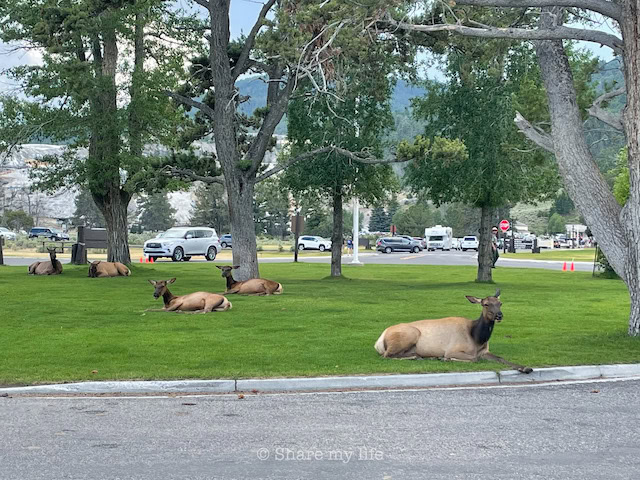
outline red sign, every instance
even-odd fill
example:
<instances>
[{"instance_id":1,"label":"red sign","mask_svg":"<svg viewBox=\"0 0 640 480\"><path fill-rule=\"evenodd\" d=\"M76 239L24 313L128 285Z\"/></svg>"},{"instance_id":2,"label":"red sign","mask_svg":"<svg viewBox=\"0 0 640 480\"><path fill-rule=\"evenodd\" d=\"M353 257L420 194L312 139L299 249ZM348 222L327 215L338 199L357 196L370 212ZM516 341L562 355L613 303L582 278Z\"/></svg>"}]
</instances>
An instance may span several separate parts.
<instances>
[{"instance_id":1,"label":"red sign","mask_svg":"<svg viewBox=\"0 0 640 480\"><path fill-rule=\"evenodd\" d=\"M510 226L510 224L508 220L502 220L499 225L500 228L502 232L506 232L509 230Z\"/></svg>"}]
</instances>

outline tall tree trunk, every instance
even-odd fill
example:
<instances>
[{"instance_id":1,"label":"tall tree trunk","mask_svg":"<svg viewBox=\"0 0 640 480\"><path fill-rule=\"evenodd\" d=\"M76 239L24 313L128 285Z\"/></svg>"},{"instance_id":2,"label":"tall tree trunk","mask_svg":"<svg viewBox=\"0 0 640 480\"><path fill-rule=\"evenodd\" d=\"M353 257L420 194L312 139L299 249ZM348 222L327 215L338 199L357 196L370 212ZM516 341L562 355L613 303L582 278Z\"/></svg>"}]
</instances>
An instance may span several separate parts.
<instances>
[{"instance_id":1,"label":"tall tree trunk","mask_svg":"<svg viewBox=\"0 0 640 480\"><path fill-rule=\"evenodd\" d=\"M640 244L634 232L640 232L640 172L638 168L638 123L639 119L638 102L638 38L636 34L634 41L627 37L624 42L636 43L635 55L629 55L625 44L625 70L628 92L627 105L625 109L625 123L632 122L627 128L631 182L630 199L623 211L617 203L590 152L585 137L569 62L561 41L535 41L535 45L542 76L548 96L555 156L568 193L585 219L614 270L626 283L632 303L629 321L629 334L638 336L640 323L640 299L638 265ZM553 28L554 22L562 16L556 7L542 9L541 28ZM630 34L638 31L637 9L634 18L626 18L623 30ZM636 135L635 148L631 137L635 130ZM635 67L626 65L627 60L632 63L635 57ZM634 50L633 45L628 45L629 50ZM583 185L591 186L588 190Z\"/></svg>"},{"instance_id":2,"label":"tall tree trunk","mask_svg":"<svg viewBox=\"0 0 640 480\"><path fill-rule=\"evenodd\" d=\"M492 282L492 263L491 230L493 214L493 208L486 206L481 206L481 220L479 230L478 266L477 278L476 282Z\"/></svg>"},{"instance_id":3,"label":"tall tree trunk","mask_svg":"<svg viewBox=\"0 0 640 480\"><path fill-rule=\"evenodd\" d=\"M102 32L103 48L101 52L99 41L95 38L93 46L96 74L100 80L98 91L92 105L92 115L93 119L87 164L87 171L89 179L89 186L93 199L105 218L107 233L107 261L115 261L127 264L131 263L128 240L127 207L131 198L129 193L121 189L121 178L119 157L121 152L121 143L117 105L116 73L118 56L117 37L113 27L109 27Z\"/></svg>"},{"instance_id":4,"label":"tall tree trunk","mask_svg":"<svg viewBox=\"0 0 640 480\"><path fill-rule=\"evenodd\" d=\"M343 239L343 196L341 188L339 187L334 191L333 198L333 225L332 230L331 269L331 277L340 277L342 274L341 267L341 263Z\"/></svg>"},{"instance_id":5,"label":"tall tree trunk","mask_svg":"<svg viewBox=\"0 0 640 480\"><path fill-rule=\"evenodd\" d=\"M106 195L100 196L93 195L94 200L105 218L107 234L107 261L112 262L119 262L127 264L131 263L128 239L127 207L131 198L130 194L120 189L119 186L113 186Z\"/></svg>"},{"instance_id":6,"label":"tall tree trunk","mask_svg":"<svg viewBox=\"0 0 640 480\"><path fill-rule=\"evenodd\" d=\"M631 308L628 331L631 336L640 336L640 180L640 24L639 20L640 10L640 0L628 0L622 3L624 10L620 25L624 42L624 71L627 97L626 104L623 114L623 122L627 141L628 153L628 162L630 178L630 195L623 212L623 223L627 228L628 250L625 263L626 275L625 280L629 289L631 302ZM608 256L607 251L603 249Z\"/></svg>"},{"instance_id":7,"label":"tall tree trunk","mask_svg":"<svg viewBox=\"0 0 640 480\"><path fill-rule=\"evenodd\" d=\"M243 179L233 178L225 176L227 187L228 200L233 248L232 247L233 264L241 267L233 273L236 280L241 281L259 277L253 204L254 200L254 184Z\"/></svg>"}]
</instances>

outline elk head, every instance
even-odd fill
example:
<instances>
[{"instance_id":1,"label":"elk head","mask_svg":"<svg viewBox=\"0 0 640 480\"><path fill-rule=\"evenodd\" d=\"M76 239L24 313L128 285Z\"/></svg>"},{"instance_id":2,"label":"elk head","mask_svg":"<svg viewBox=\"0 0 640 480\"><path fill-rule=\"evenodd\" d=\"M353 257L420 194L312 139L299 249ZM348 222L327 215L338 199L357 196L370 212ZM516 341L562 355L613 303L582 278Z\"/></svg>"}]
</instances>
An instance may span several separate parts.
<instances>
[{"instance_id":1,"label":"elk head","mask_svg":"<svg viewBox=\"0 0 640 480\"><path fill-rule=\"evenodd\" d=\"M100 262L101 261L93 261L95 262L91 262L90 267L89 265L88 277L93 278L97 277L97 267Z\"/></svg>"},{"instance_id":2,"label":"elk head","mask_svg":"<svg viewBox=\"0 0 640 480\"><path fill-rule=\"evenodd\" d=\"M472 303L481 304L483 308L482 316L486 321L493 322L499 322L502 320L503 316L501 309L502 304L499 298L500 294L500 289L497 289L495 294L482 299L477 297L467 296L465 297Z\"/></svg>"},{"instance_id":3,"label":"elk head","mask_svg":"<svg viewBox=\"0 0 640 480\"><path fill-rule=\"evenodd\" d=\"M160 281L148 280L155 288L153 296L157 299L161 296L165 295L164 294L167 290L167 285L175 282L176 278L172 278L172 279L164 281Z\"/></svg>"},{"instance_id":4,"label":"elk head","mask_svg":"<svg viewBox=\"0 0 640 480\"><path fill-rule=\"evenodd\" d=\"M56 249L55 247L51 248L47 247L47 250L49 254L51 262L53 263L56 259Z\"/></svg>"},{"instance_id":5,"label":"elk head","mask_svg":"<svg viewBox=\"0 0 640 480\"><path fill-rule=\"evenodd\" d=\"M232 274L231 270L240 268L240 266L220 266L216 265L216 267L222 270L222 277L224 278L228 278L232 276Z\"/></svg>"}]
</instances>

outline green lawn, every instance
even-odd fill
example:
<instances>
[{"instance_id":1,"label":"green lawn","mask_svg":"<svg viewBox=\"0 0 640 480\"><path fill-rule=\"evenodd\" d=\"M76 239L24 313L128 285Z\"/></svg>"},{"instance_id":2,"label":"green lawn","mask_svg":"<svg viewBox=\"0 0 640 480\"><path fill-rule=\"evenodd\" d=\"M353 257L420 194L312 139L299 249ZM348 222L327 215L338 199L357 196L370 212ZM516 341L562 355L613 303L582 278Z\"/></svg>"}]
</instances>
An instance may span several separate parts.
<instances>
[{"instance_id":1,"label":"green lawn","mask_svg":"<svg viewBox=\"0 0 640 480\"><path fill-rule=\"evenodd\" d=\"M496 326L491 342L491 351L508 359L535 367L553 365L640 362L640 339L626 337L629 297L622 281L595 279L586 273L521 269L497 269L494 273L495 285L474 284L475 267L367 265L363 267L343 267L348 279L327 279L328 264L261 264L261 274L284 284L284 295L265 297L229 296L234 308L227 312L199 315L144 312L149 308L160 308L162 301L153 299L153 289L146 279L178 278L171 291L177 295L200 290L220 292L225 288L219 272L211 263L187 264L134 264L131 278L87 279L85 267L66 266L62 276L27 277L25 267L0 267L0 295L3 300L0 317L0 384L9 384L98 379L147 379L220 378L459 371L501 369L500 365L486 361L474 364L434 360L406 361L379 358L372 346L384 328L394 323L453 315L478 317L480 308L467 302L464 295L485 296L493 293L497 285L502 289L504 321Z\"/></svg>"},{"instance_id":2,"label":"green lawn","mask_svg":"<svg viewBox=\"0 0 640 480\"><path fill-rule=\"evenodd\" d=\"M531 259L540 260L573 261L580 261L593 262L595 254L595 248L585 248L583 249L552 249L554 250L541 249L541 254L534 254L529 251L522 251L515 253L509 253L503 254L501 250L500 256L504 258Z\"/></svg>"}]
</instances>

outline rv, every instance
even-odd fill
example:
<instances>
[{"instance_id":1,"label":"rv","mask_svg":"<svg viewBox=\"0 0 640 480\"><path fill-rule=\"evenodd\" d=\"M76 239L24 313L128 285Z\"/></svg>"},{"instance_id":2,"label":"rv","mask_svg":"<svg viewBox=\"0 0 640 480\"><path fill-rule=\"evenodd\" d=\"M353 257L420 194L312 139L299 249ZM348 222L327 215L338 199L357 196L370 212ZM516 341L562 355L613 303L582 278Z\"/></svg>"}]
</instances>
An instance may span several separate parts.
<instances>
[{"instance_id":1,"label":"rv","mask_svg":"<svg viewBox=\"0 0 640 480\"><path fill-rule=\"evenodd\" d=\"M451 250L452 246L452 238L453 240L452 229L449 227L444 227L440 225L436 225L435 227L425 228L425 240L427 244L427 250L435 250L439 249L444 250Z\"/></svg>"}]
</instances>

